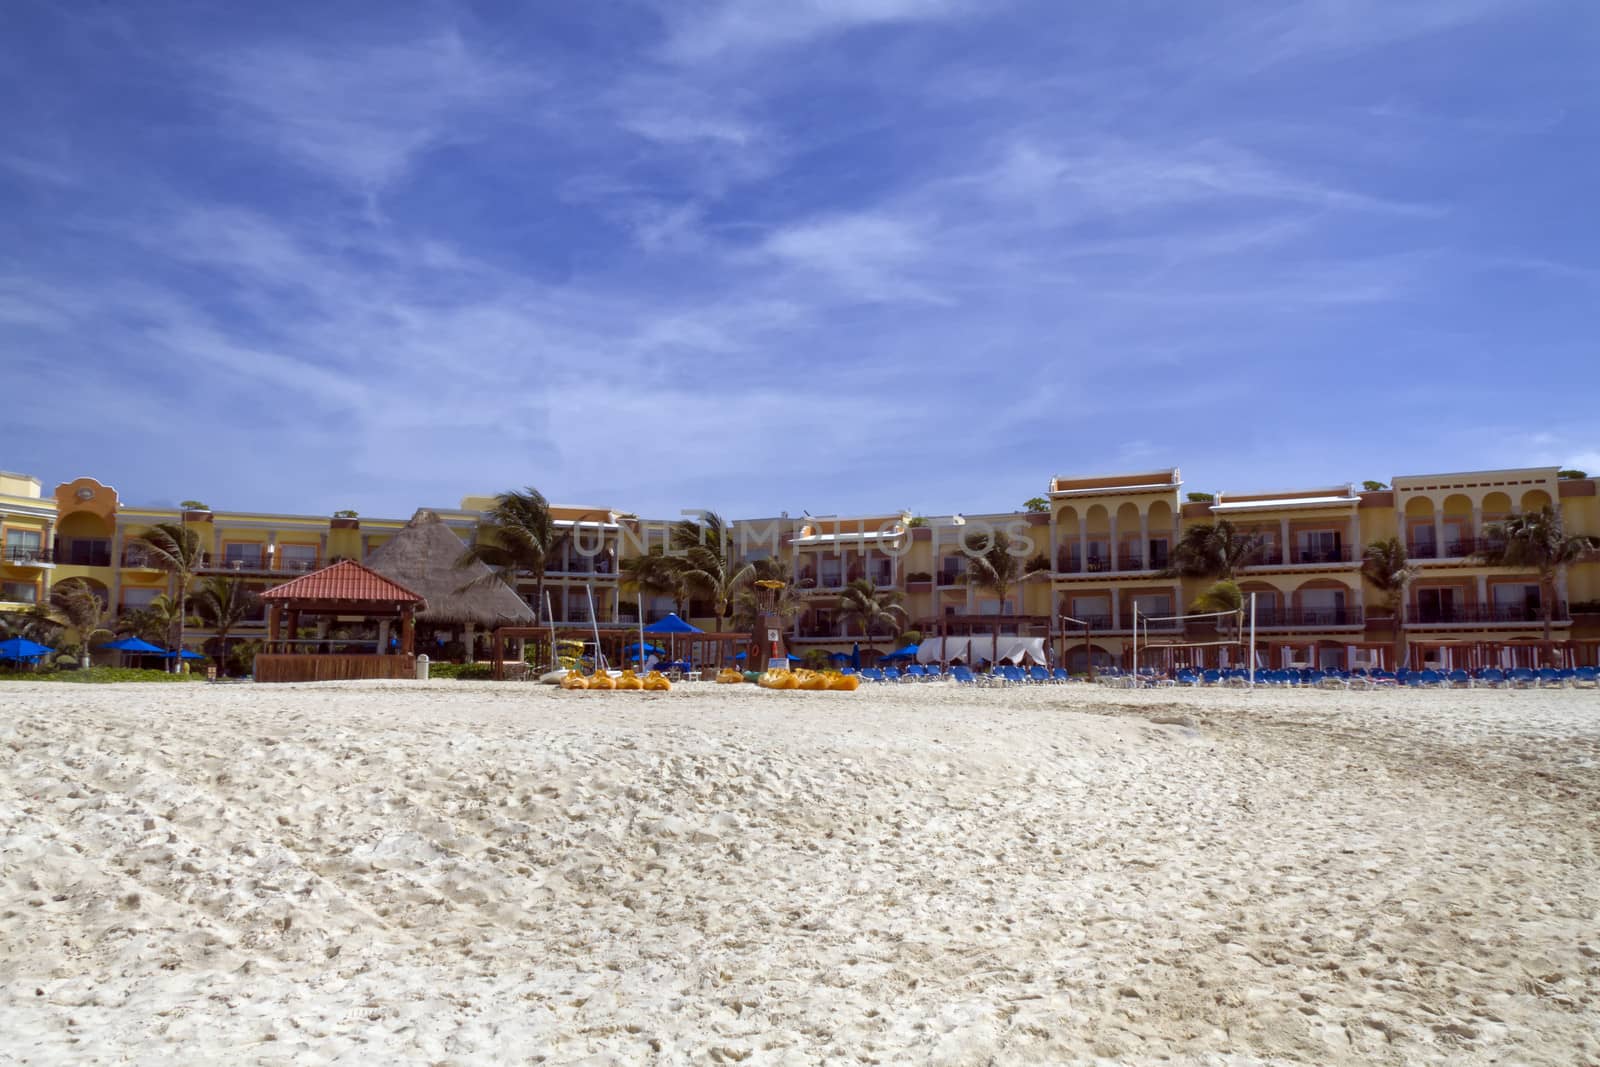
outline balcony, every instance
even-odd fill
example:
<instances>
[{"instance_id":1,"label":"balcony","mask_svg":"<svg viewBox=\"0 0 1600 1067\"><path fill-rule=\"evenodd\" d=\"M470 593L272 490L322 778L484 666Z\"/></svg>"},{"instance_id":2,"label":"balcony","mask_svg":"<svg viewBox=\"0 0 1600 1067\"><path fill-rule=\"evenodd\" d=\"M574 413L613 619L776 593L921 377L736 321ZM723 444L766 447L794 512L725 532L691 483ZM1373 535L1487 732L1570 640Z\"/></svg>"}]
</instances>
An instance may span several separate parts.
<instances>
[{"instance_id":1,"label":"balcony","mask_svg":"<svg viewBox=\"0 0 1600 1067\"><path fill-rule=\"evenodd\" d=\"M54 554L50 549L39 547L5 546L0 557L5 564L13 566L34 567L53 566L55 562Z\"/></svg>"},{"instance_id":2,"label":"balcony","mask_svg":"<svg viewBox=\"0 0 1600 1067\"><path fill-rule=\"evenodd\" d=\"M1543 623L1540 609L1530 605L1517 604L1513 605L1478 605L1422 608L1416 605L1408 606L1405 622L1409 626L1483 624L1530 624ZM1552 622L1568 623L1571 617L1566 602L1557 602L1552 609Z\"/></svg>"},{"instance_id":3,"label":"balcony","mask_svg":"<svg viewBox=\"0 0 1600 1067\"><path fill-rule=\"evenodd\" d=\"M1419 543L1407 543L1407 555L1414 560L1468 559L1480 552L1490 552L1504 547L1504 541L1490 538L1457 538L1445 542L1441 552L1439 546L1431 542Z\"/></svg>"},{"instance_id":4,"label":"balcony","mask_svg":"<svg viewBox=\"0 0 1600 1067\"><path fill-rule=\"evenodd\" d=\"M1294 546L1286 556L1281 547L1269 546L1261 549L1252 556L1246 565L1251 567L1260 566L1303 565L1349 563L1354 561L1354 551L1348 546L1334 548L1316 548L1304 546Z\"/></svg>"},{"instance_id":5,"label":"balcony","mask_svg":"<svg viewBox=\"0 0 1600 1067\"><path fill-rule=\"evenodd\" d=\"M278 575L297 575L309 573L320 568L323 564L320 559L284 559L271 556L263 557L238 557L218 556L208 553L203 556L196 572L203 574ZM131 556L125 556L124 566L139 566L140 564L126 562Z\"/></svg>"},{"instance_id":6,"label":"balcony","mask_svg":"<svg viewBox=\"0 0 1600 1067\"><path fill-rule=\"evenodd\" d=\"M1308 608L1258 607L1256 614L1257 629L1286 628L1325 628L1364 625L1364 609L1357 607L1333 608ZM1248 611L1245 619L1248 626Z\"/></svg>"},{"instance_id":7,"label":"balcony","mask_svg":"<svg viewBox=\"0 0 1600 1067\"><path fill-rule=\"evenodd\" d=\"M104 544L67 542L57 548L53 555L55 563L59 565L101 567L110 567L112 558L109 545Z\"/></svg>"}]
</instances>

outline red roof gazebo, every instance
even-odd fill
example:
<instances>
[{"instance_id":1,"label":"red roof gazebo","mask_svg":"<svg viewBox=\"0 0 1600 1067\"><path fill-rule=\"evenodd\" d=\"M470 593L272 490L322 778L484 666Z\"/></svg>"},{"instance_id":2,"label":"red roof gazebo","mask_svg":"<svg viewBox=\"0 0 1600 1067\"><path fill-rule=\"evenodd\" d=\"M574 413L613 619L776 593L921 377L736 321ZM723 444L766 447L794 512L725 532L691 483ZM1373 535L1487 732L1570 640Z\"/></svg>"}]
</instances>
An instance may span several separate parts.
<instances>
[{"instance_id":1,"label":"red roof gazebo","mask_svg":"<svg viewBox=\"0 0 1600 1067\"><path fill-rule=\"evenodd\" d=\"M427 608L424 597L355 561L343 561L264 591L260 598L269 606L269 631L266 650L255 658L255 680L266 682L415 677L414 637L416 613ZM399 654L389 654L381 635L373 655L294 651L305 642L296 635L302 615L377 619L382 623L398 621L401 633Z\"/></svg>"}]
</instances>

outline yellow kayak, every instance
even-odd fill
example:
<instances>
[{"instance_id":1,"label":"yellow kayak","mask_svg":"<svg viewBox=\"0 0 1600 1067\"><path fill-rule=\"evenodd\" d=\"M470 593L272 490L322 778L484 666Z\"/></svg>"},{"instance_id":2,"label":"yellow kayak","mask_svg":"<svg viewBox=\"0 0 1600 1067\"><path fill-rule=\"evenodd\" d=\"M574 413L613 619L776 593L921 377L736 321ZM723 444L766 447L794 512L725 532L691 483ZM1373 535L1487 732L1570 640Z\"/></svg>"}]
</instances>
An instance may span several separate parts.
<instances>
[{"instance_id":1,"label":"yellow kayak","mask_svg":"<svg viewBox=\"0 0 1600 1067\"><path fill-rule=\"evenodd\" d=\"M828 689L835 691L855 691L859 685L859 678L854 675L845 675L838 672L830 672L828 678Z\"/></svg>"},{"instance_id":2,"label":"yellow kayak","mask_svg":"<svg viewBox=\"0 0 1600 1067\"><path fill-rule=\"evenodd\" d=\"M784 690L792 690L798 688L799 682L793 671L785 669L778 669L765 671L760 677L757 684L764 688Z\"/></svg>"},{"instance_id":3,"label":"yellow kayak","mask_svg":"<svg viewBox=\"0 0 1600 1067\"><path fill-rule=\"evenodd\" d=\"M638 691L643 689L643 681L639 679L632 668L623 670L620 677L615 680L615 689L620 690L627 690Z\"/></svg>"},{"instance_id":4,"label":"yellow kayak","mask_svg":"<svg viewBox=\"0 0 1600 1067\"><path fill-rule=\"evenodd\" d=\"M728 668L722 668L715 679L718 684L741 684L745 681L742 672L736 669Z\"/></svg>"},{"instance_id":5,"label":"yellow kayak","mask_svg":"<svg viewBox=\"0 0 1600 1067\"><path fill-rule=\"evenodd\" d=\"M584 690L588 688L588 680L579 672L573 669L559 683L561 688L569 690Z\"/></svg>"},{"instance_id":6,"label":"yellow kayak","mask_svg":"<svg viewBox=\"0 0 1600 1067\"><path fill-rule=\"evenodd\" d=\"M671 689L671 682L660 671L651 670L643 680L642 686L645 691L667 691Z\"/></svg>"},{"instance_id":7,"label":"yellow kayak","mask_svg":"<svg viewBox=\"0 0 1600 1067\"><path fill-rule=\"evenodd\" d=\"M604 670L598 670L588 678L588 690L613 690L617 687L615 681Z\"/></svg>"}]
</instances>

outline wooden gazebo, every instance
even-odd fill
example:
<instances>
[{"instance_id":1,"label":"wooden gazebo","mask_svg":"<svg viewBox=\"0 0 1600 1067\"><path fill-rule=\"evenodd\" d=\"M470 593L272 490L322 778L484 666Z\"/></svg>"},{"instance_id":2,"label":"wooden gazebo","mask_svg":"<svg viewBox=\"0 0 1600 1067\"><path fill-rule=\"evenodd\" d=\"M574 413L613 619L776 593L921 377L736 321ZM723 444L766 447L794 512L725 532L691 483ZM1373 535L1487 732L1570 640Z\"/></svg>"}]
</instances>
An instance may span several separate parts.
<instances>
[{"instance_id":1,"label":"wooden gazebo","mask_svg":"<svg viewBox=\"0 0 1600 1067\"><path fill-rule=\"evenodd\" d=\"M264 591L260 596L269 608L269 629L266 650L255 658L254 677L259 682L278 682L415 677L415 617L427 605L423 596L355 561L343 561ZM372 654L326 653L321 643L298 638L298 628L304 616L331 618L355 617L379 620L379 636ZM400 643L398 654L389 654L384 637L393 621L399 623ZM309 645L311 652L298 651Z\"/></svg>"}]
</instances>

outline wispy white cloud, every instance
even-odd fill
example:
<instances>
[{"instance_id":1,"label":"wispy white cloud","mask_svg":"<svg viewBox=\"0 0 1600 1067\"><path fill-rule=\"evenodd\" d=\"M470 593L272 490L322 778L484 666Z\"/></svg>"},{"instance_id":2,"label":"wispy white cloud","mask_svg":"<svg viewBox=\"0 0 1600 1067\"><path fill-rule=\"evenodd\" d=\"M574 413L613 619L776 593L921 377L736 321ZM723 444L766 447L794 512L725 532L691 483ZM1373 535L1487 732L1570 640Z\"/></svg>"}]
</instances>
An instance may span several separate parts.
<instances>
[{"instance_id":1,"label":"wispy white cloud","mask_svg":"<svg viewBox=\"0 0 1600 1067\"><path fill-rule=\"evenodd\" d=\"M405 175L422 153L446 141L471 139L481 131L481 114L488 110L503 122L516 112L516 102L539 83L530 72L499 61L470 43L455 29L445 29L424 36L385 43L328 40L315 44L300 40L229 47L207 56L201 63L221 99L236 113L237 128L312 170L371 192Z\"/></svg>"},{"instance_id":2,"label":"wispy white cloud","mask_svg":"<svg viewBox=\"0 0 1600 1067\"><path fill-rule=\"evenodd\" d=\"M729 53L755 52L772 47L797 44L822 36L863 27L944 19L971 11L975 6L968 0L781 0L774 2L739 0L706 0L702 2L674 4L667 9L672 28L664 53L675 62L699 62Z\"/></svg>"}]
</instances>

